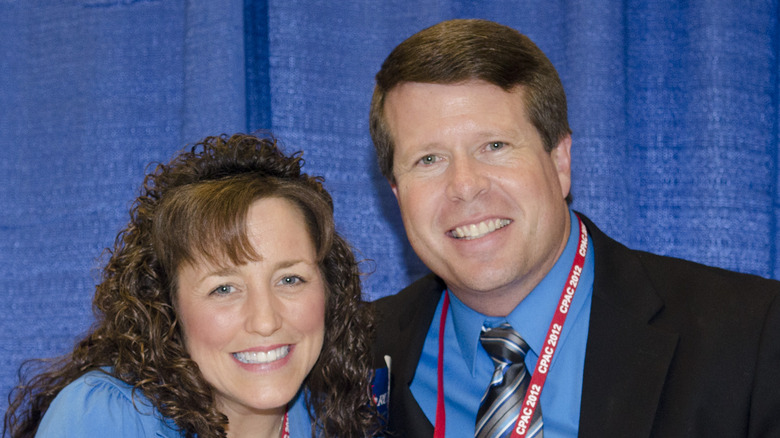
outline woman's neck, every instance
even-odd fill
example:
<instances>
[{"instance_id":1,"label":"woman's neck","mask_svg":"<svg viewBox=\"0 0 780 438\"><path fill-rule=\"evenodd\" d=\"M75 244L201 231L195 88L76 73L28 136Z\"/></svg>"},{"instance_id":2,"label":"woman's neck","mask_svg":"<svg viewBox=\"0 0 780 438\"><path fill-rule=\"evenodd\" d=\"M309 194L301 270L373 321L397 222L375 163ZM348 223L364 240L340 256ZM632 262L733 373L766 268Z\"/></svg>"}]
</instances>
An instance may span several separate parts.
<instances>
[{"instance_id":1,"label":"woman's neck","mask_svg":"<svg viewBox=\"0 0 780 438\"><path fill-rule=\"evenodd\" d=\"M257 438L280 438L285 412L285 408L281 408L271 413L257 413L241 415L232 415L228 414L228 421L229 421L227 433L228 438L242 438L246 437Z\"/></svg>"}]
</instances>

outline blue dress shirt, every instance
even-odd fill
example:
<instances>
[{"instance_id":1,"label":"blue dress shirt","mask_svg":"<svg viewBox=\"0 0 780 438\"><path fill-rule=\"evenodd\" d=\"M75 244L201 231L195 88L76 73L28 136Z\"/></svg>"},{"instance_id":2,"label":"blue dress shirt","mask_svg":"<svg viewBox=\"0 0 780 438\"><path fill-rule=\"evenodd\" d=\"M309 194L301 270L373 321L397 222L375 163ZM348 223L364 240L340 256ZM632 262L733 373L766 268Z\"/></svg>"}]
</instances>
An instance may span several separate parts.
<instances>
[{"instance_id":1,"label":"blue dress shirt","mask_svg":"<svg viewBox=\"0 0 780 438\"><path fill-rule=\"evenodd\" d=\"M466 436L473 433L480 401L491 379L494 364L479 342L479 336L483 326L493 327L507 320L532 348L526 356L526 366L533 372L577 250L579 235L576 216L570 211L572 230L563 253L549 273L531 293L506 317L489 317L474 311L450 293L450 308L445 326L444 365L444 384L447 436ZM588 332L594 271L594 257L591 238L589 244L583 272L561 335L541 397L545 438L576 437L578 430L585 352ZM422 353L411 387L412 393L431 423L435 423L439 326L443 299L439 303L425 340Z\"/></svg>"},{"instance_id":2,"label":"blue dress shirt","mask_svg":"<svg viewBox=\"0 0 780 438\"><path fill-rule=\"evenodd\" d=\"M180 432L172 420L163 417L138 390L133 400L132 387L119 379L99 371L91 371L68 385L55 397L43 418L36 434L36 438L61 438L65 437L96 438L110 437L115 438L155 437L168 438L183 438L184 434ZM292 437L311 437L310 422L303 396L299 395L289 410L290 432Z\"/></svg>"}]
</instances>

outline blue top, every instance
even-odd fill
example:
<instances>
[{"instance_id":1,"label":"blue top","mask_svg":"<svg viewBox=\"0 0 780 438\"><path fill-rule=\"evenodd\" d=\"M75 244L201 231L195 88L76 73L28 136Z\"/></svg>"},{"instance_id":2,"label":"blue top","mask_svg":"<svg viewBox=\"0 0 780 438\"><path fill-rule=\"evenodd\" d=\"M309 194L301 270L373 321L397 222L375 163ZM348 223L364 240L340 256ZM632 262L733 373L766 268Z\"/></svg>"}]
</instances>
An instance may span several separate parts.
<instances>
[{"instance_id":1,"label":"blue top","mask_svg":"<svg viewBox=\"0 0 780 438\"><path fill-rule=\"evenodd\" d=\"M43 418L36 434L36 438L61 438L65 437L96 438L110 437L114 438L161 437L180 438L186 436L178 430L173 420L163 418L140 391L132 392L132 387L124 382L108 374L98 371L91 371L69 384L55 397ZM290 431L292 437L311 437L310 422L303 398L300 393L289 411Z\"/></svg>"},{"instance_id":2,"label":"blue top","mask_svg":"<svg viewBox=\"0 0 780 438\"><path fill-rule=\"evenodd\" d=\"M531 347L526 357L526 366L533 372L574 258L579 238L577 219L572 211L571 216L572 230L563 253L546 277L506 318L485 316L469 308L452 294L450 308L445 326L444 365L444 385L446 416L446 427L449 436L453 431L474 433L477 410L493 373L494 364L479 342L479 335L483 326L493 327L505 321L510 323ZM578 432L585 352L589 322L594 273L594 257L592 241L589 236L589 245L583 272L561 335L541 397L541 403L545 438L576 437ZM443 303L443 298L439 303L424 344L422 353L411 387L412 393L431 423L435 424L439 322Z\"/></svg>"}]
</instances>

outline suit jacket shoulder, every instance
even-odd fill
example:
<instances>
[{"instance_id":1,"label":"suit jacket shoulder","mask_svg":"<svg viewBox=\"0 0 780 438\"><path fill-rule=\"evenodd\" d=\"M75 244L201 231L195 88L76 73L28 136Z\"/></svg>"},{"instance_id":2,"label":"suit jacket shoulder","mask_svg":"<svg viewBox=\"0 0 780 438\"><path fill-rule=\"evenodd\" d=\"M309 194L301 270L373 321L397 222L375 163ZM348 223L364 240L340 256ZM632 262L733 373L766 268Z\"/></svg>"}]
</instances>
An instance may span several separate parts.
<instances>
[{"instance_id":1,"label":"suit jacket shoulder","mask_svg":"<svg viewBox=\"0 0 780 438\"><path fill-rule=\"evenodd\" d=\"M590 324L586 354L580 427L580 436L780 436L780 423L775 412L780 412L780 382L780 371L780 282L706 266L688 261L631 250L604 235L591 221L584 219L594 241L596 261Z\"/></svg>"}]
</instances>

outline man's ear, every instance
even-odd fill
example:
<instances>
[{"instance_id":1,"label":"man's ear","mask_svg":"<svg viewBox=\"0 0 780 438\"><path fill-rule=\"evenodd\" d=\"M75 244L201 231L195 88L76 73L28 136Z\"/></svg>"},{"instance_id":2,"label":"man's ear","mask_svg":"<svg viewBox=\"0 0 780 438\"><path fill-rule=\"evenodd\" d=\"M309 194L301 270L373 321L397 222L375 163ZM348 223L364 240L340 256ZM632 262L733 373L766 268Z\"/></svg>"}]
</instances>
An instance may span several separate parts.
<instances>
[{"instance_id":1,"label":"man's ear","mask_svg":"<svg viewBox=\"0 0 780 438\"><path fill-rule=\"evenodd\" d=\"M388 181L390 185L392 191L396 198L397 201L398 199L398 190L396 182Z\"/></svg>"},{"instance_id":2,"label":"man's ear","mask_svg":"<svg viewBox=\"0 0 780 438\"><path fill-rule=\"evenodd\" d=\"M571 148L572 142L571 135L567 135L562 139L560 140L556 146L551 152L552 158L555 165L563 197L565 198L569 195L571 187Z\"/></svg>"}]
</instances>

